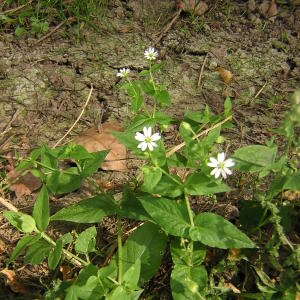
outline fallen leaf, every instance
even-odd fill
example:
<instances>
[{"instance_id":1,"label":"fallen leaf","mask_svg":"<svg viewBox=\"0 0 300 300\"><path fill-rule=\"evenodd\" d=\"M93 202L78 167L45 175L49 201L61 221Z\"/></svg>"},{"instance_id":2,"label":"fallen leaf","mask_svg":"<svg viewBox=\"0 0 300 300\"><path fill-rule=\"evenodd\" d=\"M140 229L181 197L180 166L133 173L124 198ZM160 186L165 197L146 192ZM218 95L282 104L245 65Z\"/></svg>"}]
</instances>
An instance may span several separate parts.
<instances>
[{"instance_id":1,"label":"fallen leaf","mask_svg":"<svg viewBox=\"0 0 300 300\"><path fill-rule=\"evenodd\" d=\"M231 283L226 283L225 281L224 286L232 290L233 292L234 293L239 294L242 292Z\"/></svg>"},{"instance_id":2,"label":"fallen leaf","mask_svg":"<svg viewBox=\"0 0 300 300\"><path fill-rule=\"evenodd\" d=\"M85 131L78 136L74 139L75 143L76 143L86 148L88 152L93 152L106 150L111 149L101 166L102 170L112 170L123 171L127 169L126 162L126 147L122 144L112 135L111 131L121 131L121 127L117 124L106 122L101 125L100 134L96 128L91 128Z\"/></svg>"},{"instance_id":3,"label":"fallen leaf","mask_svg":"<svg viewBox=\"0 0 300 300\"><path fill-rule=\"evenodd\" d=\"M275 0L270 0L272 1L266 0L265 0L260 4L259 9L260 14L264 16L266 18L271 18L277 15L278 11L277 10L277 6Z\"/></svg>"},{"instance_id":4,"label":"fallen leaf","mask_svg":"<svg viewBox=\"0 0 300 300\"><path fill-rule=\"evenodd\" d=\"M14 191L18 199L24 195L29 195L40 188L42 184L41 180L37 177L34 176L29 172L22 176L20 172L19 172L14 169L10 170L7 175L9 179L9 182L11 182L10 189L12 191Z\"/></svg>"},{"instance_id":5,"label":"fallen leaf","mask_svg":"<svg viewBox=\"0 0 300 300\"><path fill-rule=\"evenodd\" d=\"M19 282L17 278L17 276L13 270L5 269L4 269L0 271L0 273L1 273L6 276L6 280L7 284L13 292L18 293L20 293L25 294L26 292L24 285Z\"/></svg>"},{"instance_id":6,"label":"fallen leaf","mask_svg":"<svg viewBox=\"0 0 300 300\"><path fill-rule=\"evenodd\" d=\"M189 12L194 14L195 15L200 16L204 14L208 9L208 5L203 1L198 2L197 0L184 0L182 1L178 1L177 6L179 8L186 12Z\"/></svg>"},{"instance_id":7,"label":"fallen leaf","mask_svg":"<svg viewBox=\"0 0 300 300\"><path fill-rule=\"evenodd\" d=\"M287 191L283 192L283 196L282 194L283 199L290 201L295 201L300 199L300 191L295 191L285 190Z\"/></svg>"},{"instance_id":8,"label":"fallen leaf","mask_svg":"<svg viewBox=\"0 0 300 300\"><path fill-rule=\"evenodd\" d=\"M221 67L217 67L216 69L219 73L225 83L225 84L229 85L231 80L233 76L231 72Z\"/></svg>"},{"instance_id":9,"label":"fallen leaf","mask_svg":"<svg viewBox=\"0 0 300 300\"><path fill-rule=\"evenodd\" d=\"M60 272L62 273L63 279L64 281L73 279L73 271L71 267L66 265L61 265L59 268Z\"/></svg>"},{"instance_id":10,"label":"fallen leaf","mask_svg":"<svg viewBox=\"0 0 300 300\"><path fill-rule=\"evenodd\" d=\"M4 241L0 238L0 254L2 254L6 249L6 245Z\"/></svg>"},{"instance_id":11,"label":"fallen leaf","mask_svg":"<svg viewBox=\"0 0 300 300\"><path fill-rule=\"evenodd\" d=\"M114 189L115 185L113 181L107 181L100 179L96 179L96 182L100 187L103 191L111 190Z\"/></svg>"}]
</instances>

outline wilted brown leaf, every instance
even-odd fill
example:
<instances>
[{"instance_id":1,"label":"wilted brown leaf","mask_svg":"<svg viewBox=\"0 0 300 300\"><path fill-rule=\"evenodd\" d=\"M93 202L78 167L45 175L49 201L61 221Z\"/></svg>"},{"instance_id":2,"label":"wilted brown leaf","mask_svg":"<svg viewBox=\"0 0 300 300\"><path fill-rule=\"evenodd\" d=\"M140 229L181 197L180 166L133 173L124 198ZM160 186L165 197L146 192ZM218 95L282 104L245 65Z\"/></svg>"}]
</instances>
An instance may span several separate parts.
<instances>
[{"instance_id":1,"label":"wilted brown leaf","mask_svg":"<svg viewBox=\"0 0 300 300\"><path fill-rule=\"evenodd\" d=\"M7 175L8 175L9 180L12 184L10 186L10 190L15 192L15 193L18 199L24 195L28 195L37 190L41 187L42 184L40 179L34 176L29 172L22 176L21 177L21 173L16 171L16 170L12 169ZM16 181L14 180L17 179Z\"/></svg>"},{"instance_id":2,"label":"wilted brown leaf","mask_svg":"<svg viewBox=\"0 0 300 300\"><path fill-rule=\"evenodd\" d=\"M61 265L59 268L60 272L62 273L63 279L64 281L73 279L73 271L71 267L66 265Z\"/></svg>"},{"instance_id":3,"label":"wilted brown leaf","mask_svg":"<svg viewBox=\"0 0 300 300\"><path fill-rule=\"evenodd\" d=\"M126 162L126 148L112 135L111 131L121 131L121 127L117 124L107 122L102 124L100 134L96 128L91 128L85 131L78 136L74 139L75 143L76 143L84 147L90 152L102 151L105 150L110 149L110 151L101 167L102 169L107 170L112 170L123 171L127 169Z\"/></svg>"},{"instance_id":4,"label":"wilted brown leaf","mask_svg":"<svg viewBox=\"0 0 300 300\"><path fill-rule=\"evenodd\" d=\"M208 9L208 5L203 1L198 2L197 0L181 0L183 1L178 1L177 5L178 7L179 8L186 12L193 12L195 15L200 16L204 14L207 10Z\"/></svg>"},{"instance_id":5,"label":"wilted brown leaf","mask_svg":"<svg viewBox=\"0 0 300 300\"><path fill-rule=\"evenodd\" d=\"M4 241L0 238L0 254L1 254L5 251L6 247L6 245Z\"/></svg>"},{"instance_id":6,"label":"wilted brown leaf","mask_svg":"<svg viewBox=\"0 0 300 300\"><path fill-rule=\"evenodd\" d=\"M0 273L1 273L6 276L7 284L13 292L18 293L20 293L25 294L26 292L24 285L19 282L17 278L17 276L14 271L8 269L4 269L0 271Z\"/></svg>"},{"instance_id":7,"label":"wilted brown leaf","mask_svg":"<svg viewBox=\"0 0 300 300\"><path fill-rule=\"evenodd\" d=\"M115 185L113 181L107 181L100 179L96 179L96 182L100 187L103 191L111 190L114 189Z\"/></svg>"},{"instance_id":8,"label":"wilted brown leaf","mask_svg":"<svg viewBox=\"0 0 300 300\"><path fill-rule=\"evenodd\" d=\"M225 84L229 85L233 76L231 72L221 67L217 67L216 69L219 73L223 80Z\"/></svg>"},{"instance_id":9,"label":"wilted brown leaf","mask_svg":"<svg viewBox=\"0 0 300 300\"><path fill-rule=\"evenodd\" d=\"M272 1L266 0L265 0L260 4L259 8L259 12L266 18L271 18L277 15L278 11L277 10L277 5L275 1L276 0L270 0Z\"/></svg>"}]
</instances>

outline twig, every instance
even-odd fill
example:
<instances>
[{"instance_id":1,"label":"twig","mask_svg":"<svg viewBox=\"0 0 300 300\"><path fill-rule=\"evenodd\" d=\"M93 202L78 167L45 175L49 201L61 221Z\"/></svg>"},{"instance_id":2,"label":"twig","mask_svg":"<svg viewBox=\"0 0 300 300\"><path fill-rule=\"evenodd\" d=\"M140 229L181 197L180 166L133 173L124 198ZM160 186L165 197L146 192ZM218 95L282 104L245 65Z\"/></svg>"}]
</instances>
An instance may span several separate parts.
<instances>
[{"instance_id":1,"label":"twig","mask_svg":"<svg viewBox=\"0 0 300 300\"><path fill-rule=\"evenodd\" d=\"M25 4L15 8L7 10L1 13L2 14L4 15L7 14L11 13L16 12L22 9L28 5L32 3L31 2L34 0L30 0L29 2Z\"/></svg>"},{"instance_id":2,"label":"twig","mask_svg":"<svg viewBox=\"0 0 300 300\"><path fill-rule=\"evenodd\" d=\"M66 23L67 21L71 21L75 18L73 17L68 17L70 18L66 19L59 24L52 30L48 33L32 44L32 46L35 46L46 39L50 36Z\"/></svg>"},{"instance_id":3,"label":"twig","mask_svg":"<svg viewBox=\"0 0 300 300\"><path fill-rule=\"evenodd\" d=\"M205 65L208 57L208 53L207 53L204 60L202 65L201 68L198 81L197 86L200 87L201 82L204 70Z\"/></svg>"},{"instance_id":4,"label":"twig","mask_svg":"<svg viewBox=\"0 0 300 300\"><path fill-rule=\"evenodd\" d=\"M182 9L179 9L174 15L172 19L168 25L166 26L165 27L161 32L158 38L155 40L154 45L156 45L160 42L163 37L170 29L180 15L182 11Z\"/></svg>"},{"instance_id":5,"label":"twig","mask_svg":"<svg viewBox=\"0 0 300 300\"><path fill-rule=\"evenodd\" d=\"M17 212L18 210L17 208L6 200L4 198L0 197L0 203L4 206L11 211Z\"/></svg>"},{"instance_id":6,"label":"twig","mask_svg":"<svg viewBox=\"0 0 300 300\"><path fill-rule=\"evenodd\" d=\"M5 135L10 129L11 131L11 125L14 121L18 115L19 113L18 109L13 115L3 131L3 132L0 133L0 136Z\"/></svg>"},{"instance_id":7,"label":"twig","mask_svg":"<svg viewBox=\"0 0 300 300\"><path fill-rule=\"evenodd\" d=\"M82 116L90 100L92 93L93 89L93 85L91 83L91 88L89 94L85 103L83 107L81 112L76 120L64 136L57 142L56 143L52 148L54 148L58 146L67 135L71 132Z\"/></svg>"},{"instance_id":8,"label":"twig","mask_svg":"<svg viewBox=\"0 0 300 300\"><path fill-rule=\"evenodd\" d=\"M225 123L233 117L231 116L228 117L222 121L207 129L201 132L193 137L193 140L199 138L199 137L207 134L212 130L220 126ZM168 157L172 155L172 154L176 152L180 149L185 145L185 142L182 143L176 146L166 153L166 157Z\"/></svg>"},{"instance_id":9,"label":"twig","mask_svg":"<svg viewBox=\"0 0 300 300\"><path fill-rule=\"evenodd\" d=\"M259 96L267 84L267 81L266 81L262 88L258 91L254 98L255 99Z\"/></svg>"}]
</instances>

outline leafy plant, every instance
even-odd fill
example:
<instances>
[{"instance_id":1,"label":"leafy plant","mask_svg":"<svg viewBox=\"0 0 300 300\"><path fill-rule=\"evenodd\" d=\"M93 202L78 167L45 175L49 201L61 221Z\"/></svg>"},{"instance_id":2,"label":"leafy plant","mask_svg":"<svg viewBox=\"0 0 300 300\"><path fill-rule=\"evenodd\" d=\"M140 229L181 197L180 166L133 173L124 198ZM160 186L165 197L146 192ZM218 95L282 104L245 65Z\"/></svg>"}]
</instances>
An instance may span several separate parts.
<instances>
[{"instance_id":1,"label":"leafy plant","mask_svg":"<svg viewBox=\"0 0 300 300\"><path fill-rule=\"evenodd\" d=\"M215 155L215 144L224 142L225 138L221 134L223 129L233 126L231 122L232 104L228 97L224 103L224 112L219 115L212 115L208 106L202 112L187 112L182 120L174 120L161 110L171 105L171 98L164 84L158 84L153 77L164 65L155 63L158 53L153 47L144 51L150 69L141 71L136 81L131 81L129 69L121 69L117 74L123 81L120 88L126 90L131 102L133 118L123 133L116 131L115 135L130 151L145 162L136 178L124 185L121 199L114 194L102 191L94 184L91 176L103 162L108 151L89 153L81 146L71 144L53 149L45 145L32 151L28 159L21 160L17 170L29 172L41 179L43 185L36 199L31 215L20 212L6 211L4 215L12 225L24 234L12 252L9 262L13 262L25 251L24 264L38 264L47 258L49 269L55 270L65 258L78 267L78 274L68 281L56 280L54 286L45 293L45 299L138 299L143 291L143 287L158 270L165 252L170 252L173 266L170 277L170 285L173 299L222 299L233 293L241 293L244 298L276 299L288 295L295 296L299 287L296 283L299 276L299 248L289 239L288 234L294 224L288 221L296 214L297 204L283 198L285 191L296 192L300 189L297 156L293 156L291 150L300 146L294 131L299 127L299 92L294 93L291 108L281 127L273 131L286 139L286 151L281 155L273 138L264 145L250 145L237 149L229 159L223 151ZM191 208L190 198L202 196L214 198L216 194L230 192L233 188L223 181L232 174L232 167L246 176L255 177L253 185L254 192L251 200L242 200L240 219L241 226L237 226L217 214L210 212L195 213ZM81 232L68 233L54 240L46 233L52 221L65 221L84 224L99 223L106 216L117 216L117 248L104 263L97 263L99 256L104 260L103 252L98 248L96 227L92 224ZM79 188L83 180L88 180L96 194L64 208L51 215L49 197L73 192ZM256 281L256 288L246 289L248 274L237 288L226 281L225 270L231 270L236 274L238 264L243 265ZM168 150L163 142L164 130L171 124L178 124L178 134L184 142ZM121 222L122 217L133 220L138 224L124 243ZM275 284L265 270L271 263L280 278ZM220 251L224 257L218 262L209 262L210 251ZM61 169L60 164L71 159L76 166ZM263 232L266 227L270 233L266 243ZM270 264L262 259L264 255L269 258ZM286 258L279 258L282 250Z\"/></svg>"}]
</instances>

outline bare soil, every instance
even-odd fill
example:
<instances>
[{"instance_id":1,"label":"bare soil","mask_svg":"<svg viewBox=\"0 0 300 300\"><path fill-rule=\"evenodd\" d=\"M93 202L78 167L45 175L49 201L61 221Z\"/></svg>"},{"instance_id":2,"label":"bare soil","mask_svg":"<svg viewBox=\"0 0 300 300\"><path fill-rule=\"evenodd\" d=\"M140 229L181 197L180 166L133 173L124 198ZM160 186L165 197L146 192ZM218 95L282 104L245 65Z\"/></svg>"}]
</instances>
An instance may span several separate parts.
<instances>
[{"instance_id":1,"label":"bare soil","mask_svg":"<svg viewBox=\"0 0 300 300\"><path fill-rule=\"evenodd\" d=\"M78 124L64 142L71 141L80 131L94 126L96 115L101 105L105 103L108 113L106 118L125 124L131 117L128 111L128 99L125 93L117 88L119 80L116 76L118 69L129 66L134 76L147 66L142 52L148 47L155 46L159 52L159 60L164 61L163 70L158 73L158 80L167 85L172 101L168 113L180 119L187 110L194 111L204 109L207 104L216 113L222 112L225 97L230 95L233 105L235 128L225 132L229 152L245 144L262 144L272 136L270 129L278 125L289 105L288 97L299 86L300 64L299 50L300 8L295 1L278 5L276 17L266 18L260 10L260 1L207 1L210 9L202 16L193 16L183 12L159 42L155 44L157 37L170 22L177 9L174 1L127 1L111 0L102 24L96 24L97 31L84 25L78 38L75 27L63 27L35 46L36 39L32 37L17 39L12 33L2 32L0 38L0 154L7 156L17 152L24 157L33 149L43 143L52 146L65 134L80 113L92 83L94 90L88 108ZM46 265L22 267L21 261L15 265L20 280L30 292L26 296L14 294L0 279L0 299L37 299L44 289L42 282L47 282L50 275ZM4 268L10 253L20 236L0 214L0 250L0 269ZM163 300L171 297L167 284L168 274L161 269L154 282L146 289L155 291ZM19 198L12 192L3 196L20 210L30 212L36 194ZM129 168L128 172L99 171L98 177L107 182L112 181L116 185L125 181L136 171ZM83 186L80 191L62 199L52 199L52 205L57 208L76 201L90 193L87 186ZM233 78L229 86L225 84L216 68L221 67L233 73ZM111 219L98 227L106 230L106 237L113 239L115 228ZM229 203L225 198L226 207L232 206L228 218L236 215L236 203ZM220 212L225 210L206 204L204 209ZM55 231L67 231L66 225L56 224ZM206 56L200 87L197 86L199 75ZM4 163L0 168L3 178L6 170ZM199 203L195 200L193 204L196 211ZM172 128L168 137L176 135ZM6 210L1 206L0 213ZM255 2L255 7L248 5Z\"/></svg>"}]
</instances>

